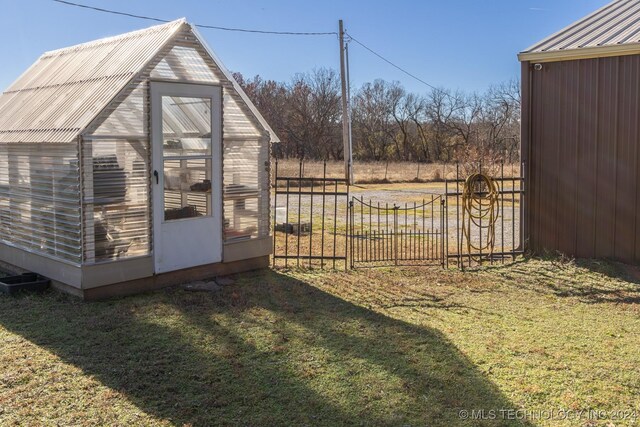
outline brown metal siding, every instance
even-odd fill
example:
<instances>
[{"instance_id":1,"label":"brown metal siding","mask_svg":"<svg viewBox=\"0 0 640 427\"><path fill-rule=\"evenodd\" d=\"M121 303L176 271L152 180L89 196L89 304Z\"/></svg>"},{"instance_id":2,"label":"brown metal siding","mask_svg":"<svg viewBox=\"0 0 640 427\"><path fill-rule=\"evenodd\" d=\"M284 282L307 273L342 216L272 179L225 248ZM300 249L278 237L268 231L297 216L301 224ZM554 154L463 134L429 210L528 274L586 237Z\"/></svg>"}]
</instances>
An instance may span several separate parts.
<instances>
[{"instance_id":1,"label":"brown metal siding","mask_svg":"<svg viewBox=\"0 0 640 427\"><path fill-rule=\"evenodd\" d=\"M554 250L580 257L613 258L630 262L640 262L640 173L640 131L638 123L640 119L640 55L545 63L542 70L537 71L528 63L524 62L522 67L523 97L523 159L526 165L527 191L524 218L530 250Z\"/></svg>"}]
</instances>

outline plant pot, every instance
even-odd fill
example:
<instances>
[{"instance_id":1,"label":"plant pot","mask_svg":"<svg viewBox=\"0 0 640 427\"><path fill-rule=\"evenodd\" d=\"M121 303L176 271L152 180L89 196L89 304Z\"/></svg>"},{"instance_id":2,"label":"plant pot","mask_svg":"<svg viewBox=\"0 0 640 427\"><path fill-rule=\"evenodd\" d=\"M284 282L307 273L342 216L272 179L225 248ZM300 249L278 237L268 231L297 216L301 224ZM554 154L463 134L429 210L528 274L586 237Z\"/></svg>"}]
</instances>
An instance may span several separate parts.
<instances>
[{"instance_id":1,"label":"plant pot","mask_svg":"<svg viewBox=\"0 0 640 427\"><path fill-rule=\"evenodd\" d=\"M50 286L50 279L47 278L35 273L25 273L20 275L0 278L0 292L8 294L14 294L23 291L44 291Z\"/></svg>"}]
</instances>

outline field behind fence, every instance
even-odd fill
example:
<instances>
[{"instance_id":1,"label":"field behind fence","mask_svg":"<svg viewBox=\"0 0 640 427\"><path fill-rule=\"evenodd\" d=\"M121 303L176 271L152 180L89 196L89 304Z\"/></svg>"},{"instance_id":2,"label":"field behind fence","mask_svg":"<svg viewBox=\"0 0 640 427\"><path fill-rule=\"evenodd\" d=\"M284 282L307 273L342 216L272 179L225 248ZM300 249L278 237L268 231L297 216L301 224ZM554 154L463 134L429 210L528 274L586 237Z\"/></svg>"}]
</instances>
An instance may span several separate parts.
<instances>
[{"instance_id":1,"label":"field behind fence","mask_svg":"<svg viewBox=\"0 0 640 427\"><path fill-rule=\"evenodd\" d=\"M355 184L394 183L417 182L438 182L447 179L456 179L456 164L400 162L362 162L355 160L353 167ZM300 169L300 161L296 159L280 159L278 162L279 176L298 176ZM304 177L316 177L323 176L324 163L320 161L306 161L302 164ZM344 178L344 163L340 161L328 161L326 165L327 169L327 177L338 178ZM505 164L504 169L505 177L518 177L520 173L520 163Z\"/></svg>"}]
</instances>

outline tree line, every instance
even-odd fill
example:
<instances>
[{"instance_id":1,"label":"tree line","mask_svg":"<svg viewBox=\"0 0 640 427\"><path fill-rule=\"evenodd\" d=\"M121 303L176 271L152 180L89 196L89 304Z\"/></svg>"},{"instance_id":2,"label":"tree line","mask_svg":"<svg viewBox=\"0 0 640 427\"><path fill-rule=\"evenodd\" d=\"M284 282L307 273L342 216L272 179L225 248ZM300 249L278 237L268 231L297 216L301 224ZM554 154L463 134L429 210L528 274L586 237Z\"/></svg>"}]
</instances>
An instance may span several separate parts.
<instances>
[{"instance_id":1,"label":"tree line","mask_svg":"<svg viewBox=\"0 0 640 427\"><path fill-rule=\"evenodd\" d=\"M365 161L412 161L416 162L493 161L517 162L519 157L520 135L520 93L519 82L515 80L495 85L483 93L469 93L442 88L433 88L424 93L411 93L399 83L376 80L364 84L352 93L351 104L353 158ZM320 68L308 73L298 73L287 83L261 79L260 75L247 79L237 72L233 75L282 141L276 149L276 154L281 157L320 160L339 160L343 157L341 91L339 74L334 69Z\"/></svg>"}]
</instances>

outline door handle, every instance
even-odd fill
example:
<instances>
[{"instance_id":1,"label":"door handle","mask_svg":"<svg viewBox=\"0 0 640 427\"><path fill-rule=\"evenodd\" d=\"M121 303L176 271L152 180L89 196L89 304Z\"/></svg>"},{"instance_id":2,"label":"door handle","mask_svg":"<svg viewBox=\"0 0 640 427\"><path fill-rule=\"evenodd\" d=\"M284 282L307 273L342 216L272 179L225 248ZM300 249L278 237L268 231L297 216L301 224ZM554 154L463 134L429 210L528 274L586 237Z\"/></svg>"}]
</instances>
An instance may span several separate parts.
<instances>
[{"instance_id":1,"label":"door handle","mask_svg":"<svg viewBox=\"0 0 640 427\"><path fill-rule=\"evenodd\" d=\"M155 171L153 173L156 180L156 184L159 184L159 174L157 170L153 170Z\"/></svg>"}]
</instances>

